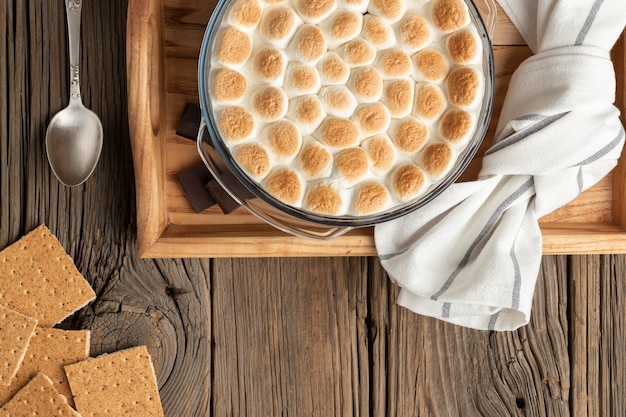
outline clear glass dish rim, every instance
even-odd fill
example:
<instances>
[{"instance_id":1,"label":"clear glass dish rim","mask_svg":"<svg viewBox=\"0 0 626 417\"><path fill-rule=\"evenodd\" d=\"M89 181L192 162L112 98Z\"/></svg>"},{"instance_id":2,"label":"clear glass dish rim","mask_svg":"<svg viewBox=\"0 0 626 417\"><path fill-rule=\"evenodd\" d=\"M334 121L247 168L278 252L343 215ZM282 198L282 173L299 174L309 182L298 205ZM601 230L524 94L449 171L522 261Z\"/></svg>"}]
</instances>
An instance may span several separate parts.
<instances>
[{"instance_id":1,"label":"clear glass dish rim","mask_svg":"<svg viewBox=\"0 0 626 417\"><path fill-rule=\"evenodd\" d=\"M351 215L331 216L318 214L286 204L276 199L246 174L236 162L227 146L222 140L215 122L208 87L207 76L211 67L211 49L225 13L233 0L219 0L206 27L199 54L198 69L198 82L199 102L202 116L205 121L211 142L229 169L241 184L257 197L282 212L301 220L336 227L357 228L371 226L401 217L422 207L436 198L459 178L473 159L485 137L492 117L495 88L495 76L493 46L483 19L480 13L472 0L464 0L468 7L472 20L475 25L483 44L483 68L485 80L485 89L476 129L465 149L461 152L454 167L443 180L421 197L372 215L358 216ZM250 211L255 211L242 201Z\"/></svg>"}]
</instances>

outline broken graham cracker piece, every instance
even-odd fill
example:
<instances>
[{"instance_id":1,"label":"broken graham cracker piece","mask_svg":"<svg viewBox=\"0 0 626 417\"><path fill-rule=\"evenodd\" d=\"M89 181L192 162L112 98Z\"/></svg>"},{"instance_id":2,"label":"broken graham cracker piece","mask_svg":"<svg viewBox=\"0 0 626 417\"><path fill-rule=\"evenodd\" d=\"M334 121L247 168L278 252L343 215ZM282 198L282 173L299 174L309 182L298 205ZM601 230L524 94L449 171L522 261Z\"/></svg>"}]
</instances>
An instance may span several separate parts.
<instances>
[{"instance_id":1,"label":"broken graham cracker piece","mask_svg":"<svg viewBox=\"0 0 626 417\"><path fill-rule=\"evenodd\" d=\"M146 346L138 346L88 359L65 367L66 372L77 410L84 416L110 416L131 415L137 417L160 417L164 416L159 394L155 373L149 353Z\"/></svg>"},{"instance_id":2,"label":"broken graham cracker piece","mask_svg":"<svg viewBox=\"0 0 626 417\"><path fill-rule=\"evenodd\" d=\"M35 416L58 417L81 417L67 402L65 397L57 392L51 380L44 373L39 373L6 404L0 410L0 417L28 417Z\"/></svg>"},{"instance_id":3,"label":"broken graham cracker piece","mask_svg":"<svg viewBox=\"0 0 626 417\"><path fill-rule=\"evenodd\" d=\"M11 245L0 252L0 304L37 319L39 327L52 327L84 306L96 297L89 284L77 269L73 261L56 238L45 225L41 225Z\"/></svg>"},{"instance_id":4,"label":"broken graham cracker piece","mask_svg":"<svg viewBox=\"0 0 626 417\"><path fill-rule=\"evenodd\" d=\"M73 400L65 372L64 366L84 360L89 357L90 341L90 330L66 330L51 328L41 328L37 327L31 340L22 364L14 378L11 379L9 386L0 386L0 406L8 401L35 376L39 373L43 373L51 379L56 390L67 398L68 403L73 406Z\"/></svg>"},{"instance_id":5,"label":"broken graham cracker piece","mask_svg":"<svg viewBox=\"0 0 626 417\"><path fill-rule=\"evenodd\" d=\"M0 306L0 391L4 389L11 383L11 379L15 376L22 363L31 339L35 331L37 320L13 310ZM0 400L0 405L4 402Z\"/></svg>"}]
</instances>

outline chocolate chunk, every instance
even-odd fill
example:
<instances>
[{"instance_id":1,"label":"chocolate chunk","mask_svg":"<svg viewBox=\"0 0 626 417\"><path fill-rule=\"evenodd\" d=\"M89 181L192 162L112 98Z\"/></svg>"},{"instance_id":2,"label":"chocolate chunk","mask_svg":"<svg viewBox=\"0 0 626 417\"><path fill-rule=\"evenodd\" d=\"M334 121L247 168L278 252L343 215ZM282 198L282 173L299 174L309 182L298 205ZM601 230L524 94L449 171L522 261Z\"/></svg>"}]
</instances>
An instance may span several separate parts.
<instances>
[{"instance_id":1,"label":"chocolate chunk","mask_svg":"<svg viewBox=\"0 0 626 417\"><path fill-rule=\"evenodd\" d=\"M232 172L229 171L224 173L221 177L222 181L226 184L229 189L233 191L236 195L245 200L251 199L257 197L253 193L246 188L235 176Z\"/></svg>"},{"instance_id":2,"label":"chocolate chunk","mask_svg":"<svg viewBox=\"0 0 626 417\"><path fill-rule=\"evenodd\" d=\"M237 209L240 205L226 192L216 180L211 180L206 184L206 188L209 192L213 198L214 198L224 214L228 214L232 212Z\"/></svg>"},{"instance_id":3,"label":"chocolate chunk","mask_svg":"<svg viewBox=\"0 0 626 417\"><path fill-rule=\"evenodd\" d=\"M188 103L184 110L177 129L176 134L181 136L196 141L201 121L201 111L200 107L196 104Z\"/></svg>"},{"instance_id":4,"label":"chocolate chunk","mask_svg":"<svg viewBox=\"0 0 626 417\"><path fill-rule=\"evenodd\" d=\"M205 186L210 181L213 179L212 175L202 162L179 174L178 179L185 193L195 212L198 213L217 203Z\"/></svg>"}]
</instances>

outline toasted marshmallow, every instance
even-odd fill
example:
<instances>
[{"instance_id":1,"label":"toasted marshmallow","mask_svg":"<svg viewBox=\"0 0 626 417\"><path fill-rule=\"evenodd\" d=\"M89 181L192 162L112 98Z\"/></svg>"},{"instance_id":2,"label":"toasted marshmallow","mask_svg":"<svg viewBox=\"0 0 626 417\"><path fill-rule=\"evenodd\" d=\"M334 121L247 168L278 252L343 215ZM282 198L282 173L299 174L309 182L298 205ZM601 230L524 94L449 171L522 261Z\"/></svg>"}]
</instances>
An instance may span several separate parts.
<instances>
[{"instance_id":1,"label":"toasted marshmallow","mask_svg":"<svg viewBox=\"0 0 626 417\"><path fill-rule=\"evenodd\" d=\"M439 127L440 136L446 141L454 145L461 145L466 143L475 129L476 123L474 116L465 110L456 108L448 111L442 117Z\"/></svg>"},{"instance_id":2,"label":"toasted marshmallow","mask_svg":"<svg viewBox=\"0 0 626 417\"><path fill-rule=\"evenodd\" d=\"M410 12L405 15L401 21L398 28L399 34L399 38L403 46L410 51L414 52L424 48L431 41L431 31L425 18L421 15L414 12Z\"/></svg>"},{"instance_id":3,"label":"toasted marshmallow","mask_svg":"<svg viewBox=\"0 0 626 417\"><path fill-rule=\"evenodd\" d=\"M353 147L344 150L338 153L335 158L335 170L338 176L347 186L351 186L364 179L369 171L369 161L366 153L361 147Z\"/></svg>"},{"instance_id":4,"label":"toasted marshmallow","mask_svg":"<svg viewBox=\"0 0 626 417\"><path fill-rule=\"evenodd\" d=\"M358 128L351 120L332 117L327 117L322 123L315 133L314 136L320 139L321 142L333 148L338 148L342 149L354 146L358 144L360 135Z\"/></svg>"},{"instance_id":5,"label":"toasted marshmallow","mask_svg":"<svg viewBox=\"0 0 626 417\"><path fill-rule=\"evenodd\" d=\"M300 150L302 145L302 136L297 126L291 121L287 119L281 119L265 127L261 135L261 141L266 144L273 158L282 163L292 161Z\"/></svg>"},{"instance_id":6,"label":"toasted marshmallow","mask_svg":"<svg viewBox=\"0 0 626 417\"><path fill-rule=\"evenodd\" d=\"M255 120L251 113L242 107L238 106L229 106L220 111L217 118L218 122L217 122L222 138L228 142L235 143L240 142L251 137L255 129Z\"/></svg>"},{"instance_id":7,"label":"toasted marshmallow","mask_svg":"<svg viewBox=\"0 0 626 417\"><path fill-rule=\"evenodd\" d=\"M390 196L386 187L378 182L368 181L359 185L355 193L353 203L353 210L358 215L365 215L377 213L385 209L390 204Z\"/></svg>"},{"instance_id":8,"label":"toasted marshmallow","mask_svg":"<svg viewBox=\"0 0 626 417\"><path fill-rule=\"evenodd\" d=\"M426 84L418 83L416 86L416 92L414 109L414 113L421 118L428 121L434 121L443 113L447 106L447 101L444 94L440 88L435 84L430 83Z\"/></svg>"},{"instance_id":9,"label":"toasted marshmallow","mask_svg":"<svg viewBox=\"0 0 626 417\"><path fill-rule=\"evenodd\" d=\"M378 175L384 174L392 168L396 161L396 152L395 147L389 138L386 134L381 134L368 139L363 142L362 146L366 153L370 162L370 166L373 172Z\"/></svg>"},{"instance_id":10,"label":"toasted marshmallow","mask_svg":"<svg viewBox=\"0 0 626 417\"><path fill-rule=\"evenodd\" d=\"M358 102L376 102L381 98L383 90L383 79L379 72L373 66L365 66L354 69L351 74L348 85Z\"/></svg>"},{"instance_id":11,"label":"toasted marshmallow","mask_svg":"<svg viewBox=\"0 0 626 417\"><path fill-rule=\"evenodd\" d=\"M413 108L414 94L414 84L412 80L408 79L399 79L386 81L385 80L382 101L387 107L391 116L395 118L402 118L408 116L411 112Z\"/></svg>"},{"instance_id":12,"label":"toasted marshmallow","mask_svg":"<svg viewBox=\"0 0 626 417\"><path fill-rule=\"evenodd\" d=\"M423 122L411 117L407 117L407 118L396 120L392 124L390 131L390 137L398 149L407 153L412 154L421 150L428 140L429 134L428 127Z\"/></svg>"},{"instance_id":13,"label":"toasted marshmallow","mask_svg":"<svg viewBox=\"0 0 626 417\"><path fill-rule=\"evenodd\" d=\"M337 4L339 9L345 9L356 12L362 15L366 12L370 0L337 0Z\"/></svg>"},{"instance_id":14,"label":"toasted marshmallow","mask_svg":"<svg viewBox=\"0 0 626 417\"><path fill-rule=\"evenodd\" d=\"M333 157L327 148L314 139L310 139L305 142L297 159L300 167L300 171L307 179L314 179L329 176L332 169Z\"/></svg>"},{"instance_id":15,"label":"toasted marshmallow","mask_svg":"<svg viewBox=\"0 0 626 417\"><path fill-rule=\"evenodd\" d=\"M405 0L371 0L368 8L368 12L373 15L380 17L389 23L393 23L398 21L404 15L406 8Z\"/></svg>"},{"instance_id":16,"label":"toasted marshmallow","mask_svg":"<svg viewBox=\"0 0 626 417\"><path fill-rule=\"evenodd\" d=\"M469 24L470 20L469 12L465 3L463 0L435 0L432 6L432 20L435 26L442 31L446 32L450 32Z\"/></svg>"},{"instance_id":17,"label":"toasted marshmallow","mask_svg":"<svg viewBox=\"0 0 626 417\"><path fill-rule=\"evenodd\" d=\"M352 68L372 64L376 57L376 50L373 45L361 37L357 37L336 50L339 55L348 66Z\"/></svg>"},{"instance_id":18,"label":"toasted marshmallow","mask_svg":"<svg viewBox=\"0 0 626 417\"><path fill-rule=\"evenodd\" d=\"M288 97L290 98L317 93L321 86L320 76L316 68L300 63L292 63L288 66L285 80L284 89Z\"/></svg>"},{"instance_id":19,"label":"toasted marshmallow","mask_svg":"<svg viewBox=\"0 0 626 417\"><path fill-rule=\"evenodd\" d=\"M343 118L349 118L353 113L357 106L357 102L350 90L345 86L329 86L324 88L320 91L319 96L325 111L328 115Z\"/></svg>"},{"instance_id":20,"label":"toasted marshmallow","mask_svg":"<svg viewBox=\"0 0 626 417\"><path fill-rule=\"evenodd\" d=\"M470 107L474 105L478 102L481 95L482 83L481 77L477 71L470 67L459 67L450 72L445 82L450 103L456 106L463 107Z\"/></svg>"},{"instance_id":21,"label":"toasted marshmallow","mask_svg":"<svg viewBox=\"0 0 626 417\"><path fill-rule=\"evenodd\" d=\"M253 93L251 98L253 111L256 117L261 120L267 122L273 122L285 116L288 106L288 99L284 91L277 87L269 86L259 88Z\"/></svg>"},{"instance_id":22,"label":"toasted marshmallow","mask_svg":"<svg viewBox=\"0 0 626 417\"><path fill-rule=\"evenodd\" d=\"M248 34L240 30L233 27L226 27L219 35L219 39L216 57L218 63L225 65L236 67L242 66L250 56L252 49L252 42Z\"/></svg>"},{"instance_id":23,"label":"toasted marshmallow","mask_svg":"<svg viewBox=\"0 0 626 417\"><path fill-rule=\"evenodd\" d=\"M451 60L457 64L463 65L480 63L482 56L482 44L476 29L474 26L469 26L453 33L446 39L446 47Z\"/></svg>"},{"instance_id":24,"label":"toasted marshmallow","mask_svg":"<svg viewBox=\"0 0 626 417\"><path fill-rule=\"evenodd\" d=\"M229 11L227 19L228 22L238 28L245 31L254 29L260 21L262 12L262 8L258 1L254 0L236 0Z\"/></svg>"},{"instance_id":25,"label":"toasted marshmallow","mask_svg":"<svg viewBox=\"0 0 626 417\"><path fill-rule=\"evenodd\" d=\"M265 178L265 189L276 198L284 203L291 205L296 205L301 202L303 195L304 188L302 180L296 171L286 168L276 168Z\"/></svg>"},{"instance_id":26,"label":"toasted marshmallow","mask_svg":"<svg viewBox=\"0 0 626 417\"><path fill-rule=\"evenodd\" d=\"M266 149L257 143L249 142L236 147L234 151L235 160L250 176L257 180L264 178L269 172L271 167L270 156Z\"/></svg>"},{"instance_id":27,"label":"toasted marshmallow","mask_svg":"<svg viewBox=\"0 0 626 417\"><path fill-rule=\"evenodd\" d=\"M316 95L310 95L306 96L302 96L292 99L289 104L289 109L287 114L288 118L294 121L299 128L302 135L307 135L312 133L320 124L326 115L319 99Z\"/></svg>"},{"instance_id":28,"label":"toasted marshmallow","mask_svg":"<svg viewBox=\"0 0 626 417\"><path fill-rule=\"evenodd\" d=\"M414 54L413 59L414 67L413 74L414 79L419 82L424 81L430 81L437 82L443 80L446 76L448 74L449 66L448 62L442 53L435 49L424 49Z\"/></svg>"},{"instance_id":29,"label":"toasted marshmallow","mask_svg":"<svg viewBox=\"0 0 626 417\"><path fill-rule=\"evenodd\" d=\"M288 52L292 59L305 63L314 65L324 54L327 50L326 39L324 34L321 29L314 25L310 24L306 24L299 27L292 39L288 48Z\"/></svg>"},{"instance_id":30,"label":"toasted marshmallow","mask_svg":"<svg viewBox=\"0 0 626 417\"><path fill-rule=\"evenodd\" d=\"M337 7L336 0L294 0L295 7L302 20L307 23L316 24L320 22L330 15Z\"/></svg>"},{"instance_id":31,"label":"toasted marshmallow","mask_svg":"<svg viewBox=\"0 0 626 417\"><path fill-rule=\"evenodd\" d=\"M252 66L253 70L252 74L256 75L261 82L263 82L275 85L281 85L284 78L285 70L287 65L288 59L281 50L269 46L260 48L256 51L252 59Z\"/></svg>"},{"instance_id":32,"label":"toasted marshmallow","mask_svg":"<svg viewBox=\"0 0 626 417\"><path fill-rule=\"evenodd\" d=\"M247 89L247 83L245 77L237 71L225 67L214 71L212 75L212 81L211 96L217 101L223 103L235 103L241 100L245 94Z\"/></svg>"},{"instance_id":33,"label":"toasted marshmallow","mask_svg":"<svg viewBox=\"0 0 626 417\"><path fill-rule=\"evenodd\" d=\"M361 104L354 113L352 119L359 129L363 137L369 137L384 132L389 128L391 121L391 116L388 109L384 104L377 102L373 103Z\"/></svg>"},{"instance_id":34,"label":"toasted marshmallow","mask_svg":"<svg viewBox=\"0 0 626 417\"><path fill-rule=\"evenodd\" d=\"M391 181L391 190L398 200L405 202L410 200L420 195L426 190L428 182L425 174L422 168L412 163L405 163L394 170Z\"/></svg>"},{"instance_id":35,"label":"toasted marshmallow","mask_svg":"<svg viewBox=\"0 0 626 417\"><path fill-rule=\"evenodd\" d=\"M453 166L456 158L455 152L450 145L442 143L434 143L425 147L421 155L421 165L430 178L434 180L441 179L444 175L448 173Z\"/></svg>"},{"instance_id":36,"label":"toasted marshmallow","mask_svg":"<svg viewBox=\"0 0 626 417\"><path fill-rule=\"evenodd\" d=\"M337 215L341 213L344 206L344 202L341 194L339 190L331 184L319 183L310 188L307 192L304 198L304 207L309 210L315 213L327 215Z\"/></svg>"},{"instance_id":37,"label":"toasted marshmallow","mask_svg":"<svg viewBox=\"0 0 626 417\"><path fill-rule=\"evenodd\" d=\"M320 29L326 34L326 39L329 50L333 50L339 46L357 37L361 31L363 24L363 15L357 12L344 9L338 9L330 16L319 24Z\"/></svg>"},{"instance_id":38,"label":"toasted marshmallow","mask_svg":"<svg viewBox=\"0 0 626 417\"><path fill-rule=\"evenodd\" d=\"M264 11L260 21L259 30L260 37L266 42L284 50L295 32L301 21L295 12L292 8L284 5L269 6Z\"/></svg>"},{"instance_id":39,"label":"toasted marshmallow","mask_svg":"<svg viewBox=\"0 0 626 417\"><path fill-rule=\"evenodd\" d=\"M350 68L336 52L327 52L323 58L318 62L317 67L319 72L322 85L343 85L347 82L350 75Z\"/></svg>"},{"instance_id":40,"label":"toasted marshmallow","mask_svg":"<svg viewBox=\"0 0 626 417\"><path fill-rule=\"evenodd\" d=\"M409 55L397 48L394 48L378 52L376 61L377 63L376 67L380 69L381 75L385 78L405 78L410 76L412 72L412 61Z\"/></svg>"},{"instance_id":41,"label":"toasted marshmallow","mask_svg":"<svg viewBox=\"0 0 626 417\"><path fill-rule=\"evenodd\" d=\"M396 40L394 32L391 26L388 24L380 17L368 14L364 16L362 36L378 49L383 49L388 48L395 44Z\"/></svg>"}]
</instances>

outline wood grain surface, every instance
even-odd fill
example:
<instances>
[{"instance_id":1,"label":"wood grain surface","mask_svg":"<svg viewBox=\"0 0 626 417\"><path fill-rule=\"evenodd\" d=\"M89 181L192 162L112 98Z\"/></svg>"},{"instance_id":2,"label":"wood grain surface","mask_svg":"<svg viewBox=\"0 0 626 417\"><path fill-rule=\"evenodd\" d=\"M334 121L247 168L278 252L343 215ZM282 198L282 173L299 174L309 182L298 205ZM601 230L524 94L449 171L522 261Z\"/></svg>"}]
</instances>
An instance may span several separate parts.
<instances>
[{"instance_id":1,"label":"wood grain surface","mask_svg":"<svg viewBox=\"0 0 626 417\"><path fill-rule=\"evenodd\" d=\"M97 292L97 300L65 322L62 327L92 330L92 355L145 343L153 356L166 416L471 416L625 416L626 412L625 259L624 255L544 256L529 325L515 332L498 333L469 330L410 313L394 304L399 289L389 280L375 257L144 260L137 257L136 198L127 109L126 64L127 0L85 1L83 12L82 51L83 99L103 120L105 136L103 155L93 177L85 185L72 189L61 186L50 172L45 153L44 138L47 122L68 100L67 54L63 1L7 0L0 2L0 249L43 222L49 226Z\"/></svg>"}]
</instances>

